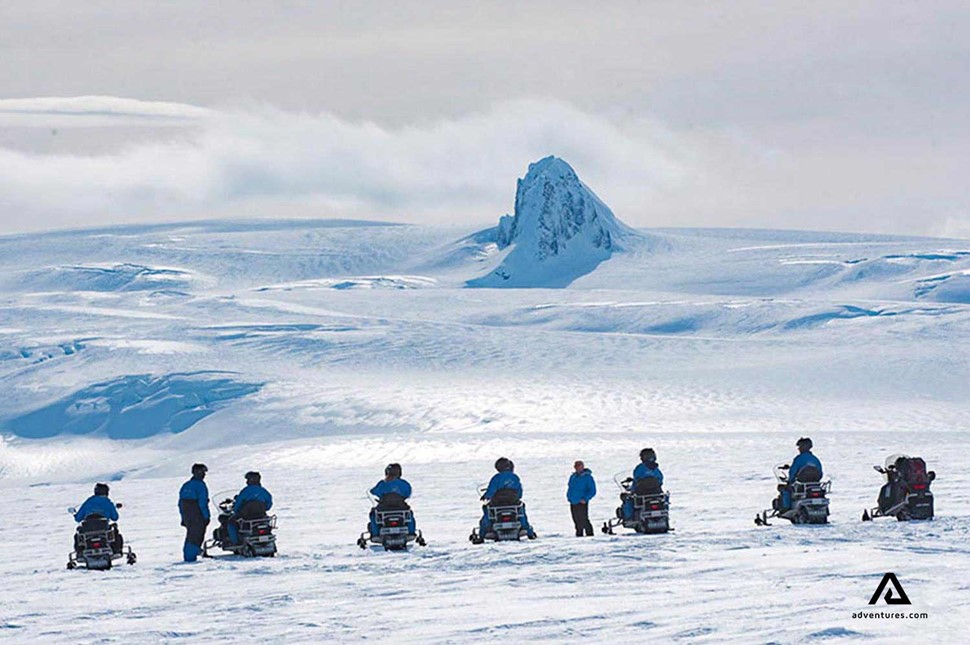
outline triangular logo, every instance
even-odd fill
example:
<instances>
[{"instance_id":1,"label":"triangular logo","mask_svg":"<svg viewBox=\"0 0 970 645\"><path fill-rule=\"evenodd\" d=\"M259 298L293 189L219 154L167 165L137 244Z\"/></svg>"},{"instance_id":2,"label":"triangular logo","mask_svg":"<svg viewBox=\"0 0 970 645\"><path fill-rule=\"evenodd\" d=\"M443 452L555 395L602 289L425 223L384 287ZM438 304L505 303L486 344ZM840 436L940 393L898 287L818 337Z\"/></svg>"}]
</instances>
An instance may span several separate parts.
<instances>
[{"instance_id":1,"label":"triangular logo","mask_svg":"<svg viewBox=\"0 0 970 645\"><path fill-rule=\"evenodd\" d=\"M877 603L884 590L886 590L884 598L886 604L895 605L910 605L911 603L901 584L893 572L887 572L883 577L880 583L871 598L868 604L873 605ZM885 588L891 584L891 588L887 589Z\"/></svg>"}]
</instances>

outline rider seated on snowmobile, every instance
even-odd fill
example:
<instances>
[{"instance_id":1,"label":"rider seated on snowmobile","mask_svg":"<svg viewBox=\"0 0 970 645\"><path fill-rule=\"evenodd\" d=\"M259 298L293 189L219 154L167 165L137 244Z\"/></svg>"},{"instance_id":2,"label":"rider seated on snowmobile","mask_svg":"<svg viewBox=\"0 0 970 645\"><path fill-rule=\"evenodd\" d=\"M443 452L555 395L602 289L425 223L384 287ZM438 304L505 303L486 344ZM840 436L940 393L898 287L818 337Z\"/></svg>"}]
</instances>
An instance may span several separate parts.
<instances>
[{"instance_id":1,"label":"rider seated on snowmobile","mask_svg":"<svg viewBox=\"0 0 970 645\"><path fill-rule=\"evenodd\" d=\"M796 443L799 453L792 462L789 468L787 486L779 485L779 499L780 511L788 510L791 506L791 487L796 482L808 483L821 481L823 473L821 461L811 452L813 445L812 439L803 436Z\"/></svg>"},{"instance_id":2,"label":"rider seated on snowmobile","mask_svg":"<svg viewBox=\"0 0 970 645\"><path fill-rule=\"evenodd\" d=\"M932 496L929 490L930 483L935 480L936 474L932 471L927 471L925 460L919 457L910 457L906 455L894 455L888 459L884 468L876 468L885 475L887 481L880 491L878 501L880 513L885 513L905 500L910 493L914 493L924 496ZM932 505L930 501L929 512L932 513Z\"/></svg>"},{"instance_id":3,"label":"rider seated on snowmobile","mask_svg":"<svg viewBox=\"0 0 970 645\"><path fill-rule=\"evenodd\" d=\"M633 495L648 495L661 494L664 477L657 463L655 451L651 448L644 448L640 453L641 463L634 469L632 478L628 480L630 486L627 492L621 494L623 519L629 519L633 517L634 506Z\"/></svg>"},{"instance_id":4,"label":"rider seated on snowmobile","mask_svg":"<svg viewBox=\"0 0 970 645\"><path fill-rule=\"evenodd\" d=\"M106 529L108 521L117 522L119 518L116 504L109 499L109 485L102 483L97 483L94 488L94 494L84 502L74 515L74 520L83 526L90 526L94 523L103 524ZM123 539L120 533L116 531L116 540L112 547L117 554L123 550Z\"/></svg>"},{"instance_id":5,"label":"rider seated on snowmobile","mask_svg":"<svg viewBox=\"0 0 970 645\"><path fill-rule=\"evenodd\" d=\"M376 511L411 510L406 501L412 494L412 488L409 482L402 478L402 466L396 462L386 465L384 479L381 480L368 492L377 499L377 505L370 512L369 529L371 536L379 536L379 529L376 520ZM408 531L411 535L416 533L416 524L412 512L408 526Z\"/></svg>"},{"instance_id":6,"label":"rider seated on snowmobile","mask_svg":"<svg viewBox=\"0 0 970 645\"><path fill-rule=\"evenodd\" d=\"M488 531L490 527L488 508L503 506L520 506L519 520L529 539L535 539L536 535L527 519L525 505L521 500L524 493L520 479L514 472L514 464L509 458L501 457L495 463L496 474L492 477L486 490L480 500L486 503L483 506L483 515L480 521L479 535L484 536Z\"/></svg>"},{"instance_id":7,"label":"rider seated on snowmobile","mask_svg":"<svg viewBox=\"0 0 970 645\"><path fill-rule=\"evenodd\" d=\"M227 525L228 539L231 544L239 544L238 519L249 520L260 519L266 517L266 512L272 508L273 502L272 496L269 491L261 486L261 476L259 472L251 471L245 474L246 485L235 497L232 514Z\"/></svg>"}]
</instances>

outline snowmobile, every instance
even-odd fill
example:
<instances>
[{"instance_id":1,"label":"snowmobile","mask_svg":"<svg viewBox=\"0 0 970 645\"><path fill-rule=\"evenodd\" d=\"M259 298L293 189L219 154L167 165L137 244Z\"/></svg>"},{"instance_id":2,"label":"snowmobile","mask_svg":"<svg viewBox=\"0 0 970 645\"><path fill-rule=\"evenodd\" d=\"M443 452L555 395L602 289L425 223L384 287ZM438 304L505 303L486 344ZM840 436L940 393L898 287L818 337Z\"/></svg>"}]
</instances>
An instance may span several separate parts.
<instances>
[{"instance_id":1,"label":"snowmobile","mask_svg":"<svg viewBox=\"0 0 970 645\"><path fill-rule=\"evenodd\" d=\"M877 502L879 506L863 512L862 521L870 521L876 518L894 516L899 521L932 519L934 515L934 503L929 484L937 478L935 472L926 470L926 464L922 458L903 455L893 455L886 459L884 467L874 466L875 470L885 476L886 482L880 490Z\"/></svg>"},{"instance_id":2,"label":"snowmobile","mask_svg":"<svg viewBox=\"0 0 970 645\"><path fill-rule=\"evenodd\" d=\"M381 546L387 551L399 551L406 550L410 542L415 542L421 546L427 546L421 531L411 529L414 525L414 519L412 511L403 496L395 493L389 493L378 499L369 495L372 502L371 516L373 520L373 526L377 529L375 533L370 530L371 523L368 528L358 539L357 544L361 549L366 549L369 542Z\"/></svg>"},{"instance_id":3,"label":"snowmobile","mask_svg":"<svg viewBox=\"0 0 970 645\"><path fill-rule=\"evenodd\" d=\"M91 570L110 570L114 560L125 558L128 565L134 565L138 559L129 546L124 545L116 523L99 514L91 514L78 524L75 534L75 550L69 554L67 566L69 570L76 569L79 565ZM69 508L68 513L76 514L76 508ZM118 509L122 504L117 504Z\"/></svg>"},{"instance_id":4,"label":"snowmobile","mask_svg":"<svg viewBox=\"0 0 970 645\"><path fill-rule=\"evenodd\" d=\"M634 488L633 477L628 477L621 482L620 478L626 473L622 472L614 475L614 481L620 490L621 505L616 509L616 516L603 524L602 531L607 534L614 535L614 528L621 525L625 528L632 529L641 534L657 534L666 533L671 530L669 523L669 493L662 490L658 479L650 477L639 480ZM625 506L633 511L628 516L624 512Z\"/></svg>"},{"instance_id":5,"label":"snowmobile","mask_svg":"<svg viewBox=\"0 0 970 645\"><path fill-rule=\"evenodd\" d=\"M537 536L523 527L522 518L524 514L524 506L517 492L511 489L503 489L498 491L492 499L487 500L482 497L489 520L489 530L481 535L478 527L474 528L468 539L474 544L483 544L486 540L499 541L519 541L523 536L533 540ZM485 486L478 489L484 494Z\"/></svg>"},{"instance_id":6,"label":"snowmobile","mask_svg":"<svg viewBox=\"0 0 970 645\"><path fill-rule=\"evenodd\" d=\"M829 502L827 496L831 489L831 481L821 481L820 471L813 466L806 466L799 471L794 483L788 485L789 464L775 466L774 471L780 495L772 501L772 509L767 509L755 518L755 524L759 526L770 526L768 520L777 517L788 520L795 524L828 524ZM782 502L782 495L787 491L791 494L789 507L785 508Z\"/></svg>"},{"instance_id":7,"label":"snowmobile","mask_svg":"<svg viewBox=\"0 0 970 645\"><path fill-rule=\"evenodd\" d=\"M203 557L210 557L209 550L217 547L225 551L246 557L275 557L277 551L275 531L276 527L276 515L268 516L264 504L257 500L252 500L243 505L237 517L233 517L234 513L235 495L231 493L223 493L216 496L216 499L223 498L218 504L219 512L218 519L219 525L213 530L212 539L203 545ZM235 543L230 541L228 528L230 521L236 524L239 541Z\"/></svg>"}]
</instances>

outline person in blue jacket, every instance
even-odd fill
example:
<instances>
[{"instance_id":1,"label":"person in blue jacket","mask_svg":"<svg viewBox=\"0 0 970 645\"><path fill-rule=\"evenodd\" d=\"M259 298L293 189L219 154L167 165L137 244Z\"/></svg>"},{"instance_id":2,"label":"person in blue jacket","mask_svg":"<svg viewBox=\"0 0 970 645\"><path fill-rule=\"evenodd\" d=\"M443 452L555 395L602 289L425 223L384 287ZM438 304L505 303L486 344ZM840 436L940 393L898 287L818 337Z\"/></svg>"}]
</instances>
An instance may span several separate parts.
<instances>
[{"instance_id":1,"label":"person in blue jacket","mask_svg":"<svg viewBox=\"0 0 970 645\"><path fill-rule=\"evenodd\" d=\"M369 530L371 535L375 537L380 533L376 521L376 510L396 510L389 507L385 498L388 495L395 495L406 500L412 495L412 488L409 482L402 478L403 471L400 463L392 463L387 465L384 472L385 477L370 489L369 493L377 499L377 506L370 511ZM416 534L416 524L413 513L407 527L410 534ZM408 505L404 503L404 507L409 509Z\"/></svg>"},{"instance_id":2,"label":"person in blue jacket","mask_svg":"<svg viewBox=\"0 0 970 645\"><path fill-rule=\"evenodd\" d=\"M811 451L813 447L813 443L811 439L807 437L802 437L796 443L799 453L793 460L789 469L788 482L790 484L794 483L797 479L800 471L807 466L812 466L817 469L819 479L822 475L822 465L820 461Z\"/></svg>"},{"instance_id":3,"label":"person in blue jacket","mask_svg":"<svg viewBox=\"0 0 970 645\"><path fill-rule=\"evenodd\" d=\"M89 515L99 515L111 521L117 521L119 517L116 504L111 501L109 497L109 488L107 484L101 483L97 483L94 488L94 494L86 500L74 514L75 521L79 523L84 521Z\"/></svg>"},{"instance_id":4,"label":"person in blue jacket","mask_svg":"<svg viewBox=\"0 0 970 645\"><path fill-rule=\"evenodd\" d=\"M823 474L822 465L820 461L811 451L813 447L813 443L811 439L807 437L801 437L796 443L799 453L794 459L789 467L788 478L788 486L779 486L781 502L781 511L788 510L791 506L791 485L797 481L800 472L807 467L812 467L817 469L818 480L820 480Z\"/></svg>"},{"instance_id":5,"label":"person in blue jacket","mask_svg":"<svg viewBox=\"0 0 970 645\"><path fill-rule=\"evenodd\" d=\"M596 485L591 471L585 466L583 461L577 460L574 464L574 471L569 477L566 496L569 503L577 537L590 536L594 535L593 527L589 519L588 510L589 501L596 495Z\"/></svg>"},{"instance_id":6,"label":"person in blue jacket","mask_svg":"<svg viewBox=\"0 0 970 645\"><path fill-rule=\"evenodd\" d=\"M236 495L233 506L233 512L226 527L229 541L233 544L239 544L238 519L258 519L265 516L267 511L273 507L273 498L269 491L261 486L261 476L259 472L251 471L245 474L246 486Z\"/></svg>"},{"instance_id":7,"label":"person in blue jacket","mask_svg":"<svg viewBox=\"0 0 970 645\"><path fill-rule=\"evenodd\" d=\"M185 482L180 489L178 505L181 517L181 525L186 528L186 536L183 548L183 557L185 562L195 562L202 551L202 547L205 537L205 532L210 520L209 501L209 493L204 481L208 469L204 464L198 463L192 466L192 478Z\"/></svg>"},{"instance_id":8,"label":"person in blue jacket","mask_svg":"<svg viewBox=\"0 0 970 645\"><path fill-rule=\"evenodd\" d=\"M488 532L490 525L488 514L489 503L502 491L511 491L521 504L520 520L522 528L526 530L529 539L535 539L536 535L528 521L525 509L525 504L521 502L523 491L520 479L514 472L514 464L509 458L501 457L495 463L496 474L492 477L486 490L481 499L485 504L483 508L483 515L480 521L480 530L479 535L483 536Z\"/></svg>"},{"instance_id":9,"label":"person in blue jacket","mask_svg":"<svg viewBox=\"0 0 970 645\"><path fill-rule=\"evenodd\" d=\"M94 494L86 500L74 514L74 521L81 523L91 516L99 516L116 523L119 519L118 506L109 499L109 485L102 483L97 483L94 488ZM114 552L119 553L123 550L123 538L120 532L116 530L114 542L112 546ZM82 546L76 539L75 546L79 553Z\"/></svg>"},{"instance_id":10,"label":"person in blue jacket","mask_svg":"<svg viewBox=\"0 0 970 645\"><path fill-rule=\"evenodd\" d=\"M629 490L632 492L636 490L638 483L642 480L650 478L656 479L659 486L662 487L664 479L662 471L659 468L655 451L651 448L644 448L640 453L640 457L641 463L636 466L633 472L631 485ZM634 507L632 496L628 494L623 497L623 514L625 519L632 519Z\"/></svg>"}]
</instances>

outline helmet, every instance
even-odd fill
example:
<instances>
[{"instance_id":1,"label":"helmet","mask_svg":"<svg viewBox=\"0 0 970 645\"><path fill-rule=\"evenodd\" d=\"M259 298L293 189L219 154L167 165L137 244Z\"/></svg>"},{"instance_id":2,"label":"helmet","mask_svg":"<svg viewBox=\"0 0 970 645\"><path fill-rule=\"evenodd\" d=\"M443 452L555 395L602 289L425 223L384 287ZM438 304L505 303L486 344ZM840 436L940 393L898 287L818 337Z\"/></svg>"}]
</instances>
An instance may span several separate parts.
<instances>
[{"instance_id":1,"label":"helmet","mask_svg":"<svg viewBox=\"0 0 970 645\"><path fill-rule=\"evenodd\" d=\"M807 437L799 438L796 444L800 452L805 452L811 450L813 446L813 443L811 439Z\"/></svg>"},{"instance_id":2,"label":"helmet","mask_svg":"<svg viewBox=\"0 0 970 645\"><path fill-rule=\"evenodd\" d=\"M197 463L193 465L191 470L193 477L197 477L204 478L204 477L208 470L205 464Z\"/></svg>"},{"instance_id":3,"label":"helmet","mask_svg":"<svg viewBox=\"0 0 970 645\"><path fill-rule=\"evenodd\" d=\"M639 457L642 463L655 462L657 458L654 449L650 448L645 448L640 451Z\"/></svg>"},{"instance_id":4,"label":"helmet","mask_svg":"<svg viewBox=\"0 0 970 645\"><path fill-rule=\"evenodd\" d=\"M400 464L396 463L392 463L387 465L384 472L386 477L396 478L400 478L402 475L402 468Z\"/></svg>"},{"instance_id":5,"label":"helmet","mask_svg":"<svg viewBox=\"0 0 970 645\"><path fill-rule=\"evenodd\" d=\"M94 488L94 495L99 496L108 496L109 492L109 485L102 483L97 483Z\"/></svg>"},{"instance_id":6,"label":"helmet","mask_svg":"<svg viewBox=\"0 0 970 645\"><path fill-rule=\"evenodd\" d=\"M247 485L261 485L261 476L259 472L254 471L250 471L245 474L245 478Z\"/></svg>"},{"instance_id":7,"label":"helmet","mask_svg":"<svg viewBox=\"0 0 970 645\"><path fill-rule=\"evenodd\" d=\"M505 457L500 457L495 463L495 469L499 472L510 472L514 470L514 466L513 462L509 459Z\"/></svg>"}]
</instances>

